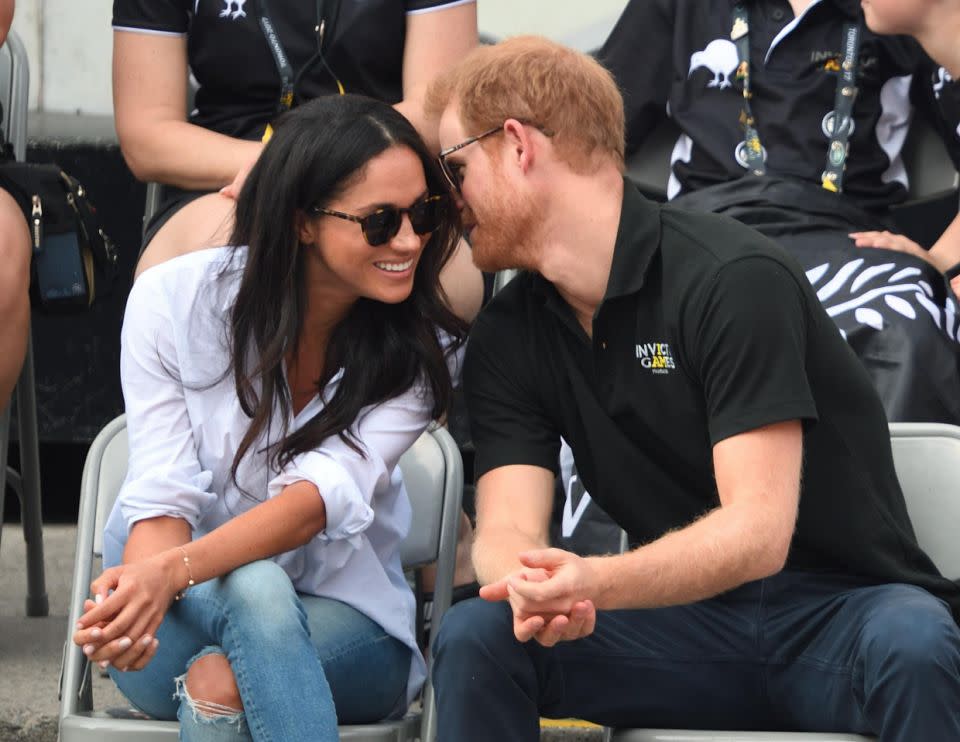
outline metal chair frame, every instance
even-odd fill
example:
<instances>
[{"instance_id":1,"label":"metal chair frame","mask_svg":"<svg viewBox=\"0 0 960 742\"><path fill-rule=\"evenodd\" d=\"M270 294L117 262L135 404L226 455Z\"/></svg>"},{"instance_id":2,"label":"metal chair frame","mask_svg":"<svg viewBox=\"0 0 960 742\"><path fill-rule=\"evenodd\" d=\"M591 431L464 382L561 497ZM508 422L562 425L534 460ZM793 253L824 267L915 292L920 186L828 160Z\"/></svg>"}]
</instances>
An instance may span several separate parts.
<instances>
[{"instance_id":1,"label":"metal chair frame","mask_svg":"<svg viewBox=\"0 0 960 742\"><path fill-rule=\"evenodd\" d=\"M49 615L49 603L46 591L42 534L39 447L33 346L32 338L29 334L26 355L15 390L20 452L20 467L18 471L7 465L12 400L8 402L0 418L0 526L3 522L3 500L8 482L19 497L21 507L21 519L26 547L27 577L26 614L32 617ZM0 49L0 98L3 102L7 125L7 137L12 145L16 160L24 161L26 157L26 140L29 76L26 50L16 33L11 30L5 44Z\"/></svg>"},{"instance_id":2,"label":"metal chair frame","mask_svg":"<svg viewBox=\"0 0 960 742\"><path fill-rule=\"evenodd\" d=\"M102 553L101 535L107 513L123 481L128 457L125 416L120 416L106 425L92 443L83 472L75 564L60 686L60 742L120 742L132 738L145 742L171 742L179 736L178 722L140 719L93 710L90 664L71 638L88 591L95 558ZM463 482L462 460L456 444L444 428L433 425L400 460L414 509L413 523L422 527L412 531L400 548L404 567L417 567L435 560L437 564L436 585L433 598L433 621L437 627L451 603ZM401 720L377 724L344 726L340 728L340 739L355 742L433 742L436 735L432 686L428 678L422 698L423 713L409 713ZM437 491L425 487L417 491L417 483L438 478L436 461L442 462L442 503L436 508ZM433 459L433 471L424 461Z\"/></svg>"}]
</instances>

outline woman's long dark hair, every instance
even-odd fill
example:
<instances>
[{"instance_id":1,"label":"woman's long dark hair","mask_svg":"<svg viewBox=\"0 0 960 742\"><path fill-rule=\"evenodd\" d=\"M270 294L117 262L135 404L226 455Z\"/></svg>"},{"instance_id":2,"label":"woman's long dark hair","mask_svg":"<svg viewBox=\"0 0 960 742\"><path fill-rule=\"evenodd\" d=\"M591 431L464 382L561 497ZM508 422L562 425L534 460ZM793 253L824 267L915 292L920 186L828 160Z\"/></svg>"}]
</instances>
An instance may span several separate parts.
<instances>
[{"instance_id":1,"label":"woman's long dark hair","mask_svg":"<svg viewBox=\"0 0 960 742\"><path fill-rule=\"evenodd\" d=\"M247 179L238 200L231 245L249 247L229 324L230 366L240 403L251 421L235 455L231 472L235 482L239 461L269 428L275 412L279 410L283 433L270 452L271 463L282 469L297 455L317 448L323 440L336 434L359 453L365 454L349 430L363 408L399 395L421 380L432 397L432 416L443 416L451 403L452 385L439 330L451 337L447 352L463 343L467 325L449 310L438 273L455 250L460 234L459 214L451 198L445 203L440 226L431 235L418 261L411 296L396 305L360 298L334 330L328 344L318 391L322 391L340 368L344 374L323 409L299 429L290 433L287 424L293 403L284 373L284 356L297 349L307 304L306 253L299 241L298 223L313 206L325 207L359 177L370 160L392 146L406 146L420 158L430 194L450 194L434 158L412 125L390 105L364 97L347 95L318 98L284 115L275 125L274 133Z\"/></svg>"}]
</instances>

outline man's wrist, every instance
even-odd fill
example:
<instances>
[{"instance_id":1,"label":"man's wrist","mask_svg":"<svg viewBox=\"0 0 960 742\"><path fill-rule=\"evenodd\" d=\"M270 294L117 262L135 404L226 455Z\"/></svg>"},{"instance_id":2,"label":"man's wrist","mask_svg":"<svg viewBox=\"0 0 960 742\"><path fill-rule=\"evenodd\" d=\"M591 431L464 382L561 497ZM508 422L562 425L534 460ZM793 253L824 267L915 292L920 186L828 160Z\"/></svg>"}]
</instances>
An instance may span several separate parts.
<instances>
[{"instance_id":1,"label":"man's wrist","mask_svg":"<svg viewBox=\"0 0 960 742\"><path fill-rule=\"evenodd\" d=\"M621 570L622 555L607 555L586 558L592 569L594 576L593 594L592 601L597 610L610 610L618 608L617 601L617 576Z\"/></svg>"}]
</instances>

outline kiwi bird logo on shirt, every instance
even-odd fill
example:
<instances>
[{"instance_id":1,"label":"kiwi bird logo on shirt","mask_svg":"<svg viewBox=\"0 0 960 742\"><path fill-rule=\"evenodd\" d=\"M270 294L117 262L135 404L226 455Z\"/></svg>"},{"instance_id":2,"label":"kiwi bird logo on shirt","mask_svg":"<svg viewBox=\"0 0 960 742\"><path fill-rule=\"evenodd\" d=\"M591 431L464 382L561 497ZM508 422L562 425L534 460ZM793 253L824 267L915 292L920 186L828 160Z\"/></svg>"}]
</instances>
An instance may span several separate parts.
<instances>
[{"instance_id":1,"label":"kiwi bird logo on shirt","mask_svg":"<svg viewBox=\"0 0 960 742\"><path fill-rule=\"evenodd\" d=\"M236 20L241 17L246 17L246 13L244 9L247 0L224 0L224 7L220 13L220 17L229 17L233 20Z\"/></svg>"},{"instance_id":2,"label":"kiwi bird logo on shirt","mask_svg":"<svg viewBox=\"0 0 960 742\"><path fill-rule=\"evenodd\" d=\"M648 342L636 344L635 349L636 358L640 361L642 367L648 370L653 374L667 374L676 367L670 346L665 342Z\"/></svg>"},{"instance_id":3,"label":"kiwi bird logo on shirt","mask_svg":"<svg viewBox=\"0 0 960 742\"><path fill-rule=\"evenodd\" d=\"M870 327L879 331L890 325L889 312L911 321L924 321L925 316L952 341L960 342L960 327L956 303L949 297L942 303L935 298L935 292L920 268L911 266L903 268L892 262L875 265L865 263L864 259L854 259L831 271L831 263L823 263L806 271L807 278L815 289L829 316L836 319L844 315L852 316L855 325ZM841 333L846 339L847 333L841 329Z\"/></svg>"},{"instance_id":4,"label":"kiwi bird logo on shirt","mask_svg":"<svg viewBox=\"0 0 960 742\"><path fill-rule=\"evenodd\" d=\"M723 89L732 86L730 79L738 65L738 56L736 46L730 41L723 39L716 39L708 44L704 50L698 51L691 56L690 68L688 78L692 76L695 71L701 68L707 68L713 75L713 79L707 83L707 87Z\"/></svg>"},{"instance_id":5,"label":"kiwi bird logo on shirt","mask_svg":"<svg viewBox=\"0 0 960 742\"><path fill-rule=\"evenodd\" d=\"M940 66L936 74L936 79L933 83L933 89L935 98L939 100L944 87L953 81L953 79L949 72L943 67Z\"/></svg>"}]
</instances>

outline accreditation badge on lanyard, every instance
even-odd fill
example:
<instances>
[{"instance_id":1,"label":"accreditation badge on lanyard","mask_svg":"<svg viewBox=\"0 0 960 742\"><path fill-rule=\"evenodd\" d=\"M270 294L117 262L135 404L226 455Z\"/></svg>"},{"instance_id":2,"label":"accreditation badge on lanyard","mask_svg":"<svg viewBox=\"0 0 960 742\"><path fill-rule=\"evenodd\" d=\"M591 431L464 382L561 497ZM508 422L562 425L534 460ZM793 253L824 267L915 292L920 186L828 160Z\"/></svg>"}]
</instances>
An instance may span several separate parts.
<instances>
[{"instance_id":1,"label":"accreditation badge on lanyard","mask_svg":"<svg viewBox=\"0 0 960 742\"><path fill-rule=\"evenodd\" d=\"M849 146L849 136L852 130L852 109L857 93L857 70L859 53L860 33L859 23L844 24L844 58L838 77L835 96L833 124L828 147L825 166L821 176L821 187L832 192L841 192ZM735 77L742 82L743 94L743 105L740 115L740 123L744 133L744 155L749 171L758 177L766 174L764 151L758 133L751 103L752 93L750 78L749 18L746 6L739 4L734 7L732 17L731 41L735 44L739 61Z\"/></svg>"}]
</instances>

